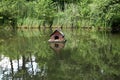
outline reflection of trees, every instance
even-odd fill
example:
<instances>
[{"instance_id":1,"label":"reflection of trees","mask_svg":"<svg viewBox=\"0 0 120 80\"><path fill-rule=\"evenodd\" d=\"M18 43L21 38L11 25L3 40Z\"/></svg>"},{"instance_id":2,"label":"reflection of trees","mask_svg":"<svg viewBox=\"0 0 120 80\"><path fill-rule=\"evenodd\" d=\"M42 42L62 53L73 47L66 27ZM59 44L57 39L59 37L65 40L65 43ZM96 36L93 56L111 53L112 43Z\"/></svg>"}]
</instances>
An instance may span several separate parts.
<instances>
[{"instance_id":1,"label":"reflection of trees","mask_svg":"<svg viewBox=\"0 0 120 80\"><path fill-rule=\"evenodd\" d=\"M66 44L67 47L58 54L54 54L47 62L46 60L48 67L47 74L48 74L47 78L50 80L64 80L68 79L73 80L88 80L86 79L92 80L96 79L97 80L118 80L120 75L119 71L120 67L119 69L120 60L119 56L120 56L118 52L119 52L118 46L113 46L113 43L111 43L111 41L108 36L103 34L104 37L93 35L94 36L88 35L90 37L82 38L81 40L81 37L71 43ZM68 45L73 45L71 44L75 44L75 46L70 46ZM76 38L71 38L74 39ZM111 47L112 44L112 48Z\"/></svg>"},{"instance_id":2,"label":"reflection of trees","mask_svg":"<svg viewBox=\"0 0 120 80\"><path fill-rule=\"evenodd\" d=\"M41 36L37 37L23 37L10 40L1 46L0 47L2 47L2 49L0 49L5 56L9 56L10 58L11 66L11 70L12 70L10 75L8 75L14 79L16 79L21 78L27 80L27 79L42 80L88 80L118 80L120 75L119 70L120 59L119 48L119 39L115 41L113 41L117 38L113 39L115 38L109 39L111 38L106 35L99 35L91 33L85 33L79 32L82 34L78 34L77 30L75 33L74 31L66 36L67 40L67 42L62 50L57 53L50 49L49 44L45 42L48 40L44 34L44 37ZM37 62L39 67L37 68L39 68L38 72L35 73L34 66L35 66L34 62ZM14 62L15 58L17 61L17 72L14 71ZM36 56L35 60L33 60L32 55ZM29 64L32 67L27 67L25 66ZM22 62L23 62L21 66L20 59L21 57ZM14 48L11 47L15 46L14 47ZM12 74L13 72L13 75L11 75Z\"/></svg>"},{"instance_id":3,"label":"reflection of trees","mask_svg":"<svg viewBox=\"0 0 120 80\"><path fill-rule=\"evenodd\" d=\"M28 57L27 57L24 55L22 55L22 59L20 59L16 61L18 62L17 63L18 65L15 64L15 60L9 59L10 65L12 67L8 68L6 66L6 70L4 70L3 77L2 79L14 79L12 80L17 79L21 79L26 80L31 79L29 80L34 79L38 79L42 77L41 75L45 75L41 73L41 71L42 69L37 68L39 67L33 67L35 66L39 66L37 65L33 65L35 64L35 60L34 62L31 55ZM22 64L21 61L21 60L22 60ZM17 71L16 69L17 66ZM9 64L8 65L9 67Z\"/></svg>"},{"instance_id":4,"label":"reflection of trees","mask_svg":"<svg viewBox=\"0 0 120 80\"><path fill-rule=\"evenodd\" d=\"M0 49L3 55L8 56L9 56L9 58L10 66L11 66L9 71L7 70L4 71L3 75L4 75L3 79L11 79L9 78L16 79L24 79L22 80L31 79L29 80L33 79L37 79L37 80L44 77L42 77L44 74L42 69L44 68L44 67L40 69L39 68L37 62L36 64L36 60L33 60L33 55L35 52L39 52L36 50L38 50L40 45L41 45L41 40L38 38L42 38L40 37L28 37L22 36L24 37L15 37L13 40L12 38L8 40L6 40L6 43L1 46L0 47L2 47L2 49ZM15 67L17 67L17 71L15 71ZM18 64L15 64L15 59L17 61L16 63ZM13 66L16 65L18 66ZM38 44L39 42L40 44Z\"/></svg>"},{"instance_id":5,"label":"reflection of trees","mask_svg":"<svg viewBox=\"0 0 120 80\"><path fill-rule=\"evenodd\" d=\"M51 80L64 80L68 79L73 80L87 80L87 79L91 80L95 79L100 80L115 80L119 79L119 63L120 61L115 63L116 62L110 62L115 60L117 59L114 59L115 57L119 59L118 57L111 55L113 54L106 53L108 54L104 59L100 56L104 56L104 52L103 54L96 53L96 55L92 55L92 53L88 53L88 58L87 55L84 57L84 53L79 53L74 51L77 49L73 49L73 50L62 51L64 52L58 55L63 57L62 58L62 59L56 56L56 55L48 61L48 68L47 73L48 71L48 75L47 77ZM107 60L107 63L104 63L106 60L109 55L110 57L110 55L114 57L114 58L110 58L108 62ZM68 55L70 56L67 56Z\"/></svg>"}]
</instances>

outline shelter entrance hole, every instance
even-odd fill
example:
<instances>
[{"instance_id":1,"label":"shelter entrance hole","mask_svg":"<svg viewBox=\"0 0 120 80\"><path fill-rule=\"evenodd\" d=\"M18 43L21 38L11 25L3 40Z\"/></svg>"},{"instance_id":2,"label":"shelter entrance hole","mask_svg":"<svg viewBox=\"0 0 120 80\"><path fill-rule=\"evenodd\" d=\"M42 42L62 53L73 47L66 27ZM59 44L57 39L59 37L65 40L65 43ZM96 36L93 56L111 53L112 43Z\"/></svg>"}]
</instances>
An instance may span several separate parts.
<instances>
[{"instance_id":1,"label":"shelter entrance hole","mask_svg":"<svg viewBox=\"0 0 120 80\"><path fill-rule=\"evenodd\" d=\"M57 36L55 36L55 40L58 39L60 38Z\"/></svg>"}]
</instances>

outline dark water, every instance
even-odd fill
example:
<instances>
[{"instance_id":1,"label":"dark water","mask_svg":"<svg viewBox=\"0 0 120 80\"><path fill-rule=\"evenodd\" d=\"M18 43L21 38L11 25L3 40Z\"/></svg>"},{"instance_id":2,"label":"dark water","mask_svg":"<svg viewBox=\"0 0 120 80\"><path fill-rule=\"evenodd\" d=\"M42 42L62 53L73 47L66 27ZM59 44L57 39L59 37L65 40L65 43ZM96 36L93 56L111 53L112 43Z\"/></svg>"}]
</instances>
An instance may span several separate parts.
<instances>
[{"instance_id":1,"label":"dark water","mask_svg":"<svg viewBox=\"0 0 120 80\"><path fill-rule=\"evenodd\" d=\"M49 36L51 32L50 30L19 30L15 33L7 32L2 31L0 34L0 80L119 80L120 78L120 34L115 34L113 35L109 33L101 32L95 32L76 30L63 30L63 31L67 40L67 42L63 44L64 43L48 43Z\"/></svg>"}]
</instances>

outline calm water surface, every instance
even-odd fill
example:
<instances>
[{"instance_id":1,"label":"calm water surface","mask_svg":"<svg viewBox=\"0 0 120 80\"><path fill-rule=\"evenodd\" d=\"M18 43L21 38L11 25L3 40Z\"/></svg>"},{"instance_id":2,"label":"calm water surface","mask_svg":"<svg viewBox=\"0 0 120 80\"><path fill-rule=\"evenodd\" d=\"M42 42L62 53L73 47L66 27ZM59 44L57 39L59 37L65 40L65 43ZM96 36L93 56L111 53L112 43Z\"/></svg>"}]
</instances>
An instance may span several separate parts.
<instances>
[{"instance_id":1,"label":"calm water surface","mask_svg":"<svg viewBox=\"0 0 120 80\"><path fill-rule=\"evenodd\" d=\"M119 80L120 78L120 34L115 34L113 35L109 33L101 32L93 32L77 30L63 30L63 31L68 42L64 43L48 43L49 36L52 31L50 30L19 30L15 33L7 32L7 33L3 31L0 32L0 80Z\"/></svg>"}]
</instances>

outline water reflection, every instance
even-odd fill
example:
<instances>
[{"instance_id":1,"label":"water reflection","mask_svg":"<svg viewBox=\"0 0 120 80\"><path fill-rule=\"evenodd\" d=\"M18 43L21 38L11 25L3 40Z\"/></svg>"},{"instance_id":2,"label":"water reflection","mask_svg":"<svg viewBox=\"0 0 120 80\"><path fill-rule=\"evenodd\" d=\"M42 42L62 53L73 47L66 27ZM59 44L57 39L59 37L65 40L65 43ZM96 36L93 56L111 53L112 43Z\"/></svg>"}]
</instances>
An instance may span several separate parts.
<instances>
[{"instance_id":1,"label":"water reflection","mask_svg":"<svg viewBox=\"0 0 120 80\"><path fill-rule=\"evenodd\" d=\"M64 47L65 45L65 41L64 43L62 42L51 42L49 43L51 48L55 51L57 52L55 53L59 53Z\"/></svg>"},{"instance_id":2,"label":"water reflection","mask_svg":"<svg viewBox=\"0 0 120 80\"><path fill-rule=\"evenodd\" d=\"M67 43L48 43L49 35L47 31L45 31L45 33L41 31L25 31L19 32L15 35L10 38L6 38L0 37L0 79L3 80L119 80L120 78L120 67L119 69L120 63L120 53L119 55L120 49L120 39L119 35L112 35L103 33L87 32L76 30L75 31L73 30L72 32L67 30L68 31L64 31L66 35ZM61 53L59 54L54 54L56 53ZM69 34L66 33L70 32L69 33Z\"/></svg>"},{"instance_id":3,"label":"water reflection","mask_svg":"<svg viewBox=\"0 0 120 80\"><path fill-rule=\"evenodd\" d=\"M18 59L17 60L13 60L8 57L6 57L2 55L0 63L0 78L3 80L13 79L11 80L15 79L13 80L21 79L19 80L23 79L22 80L26 79L26 77L31 78L36 75L45 76L46 75L45 70L45 63L44 66L41 68L39 67L35 60L35 56L28 57L24 57L26 56L24 55Z\"/></svg>"}]
</instances>

